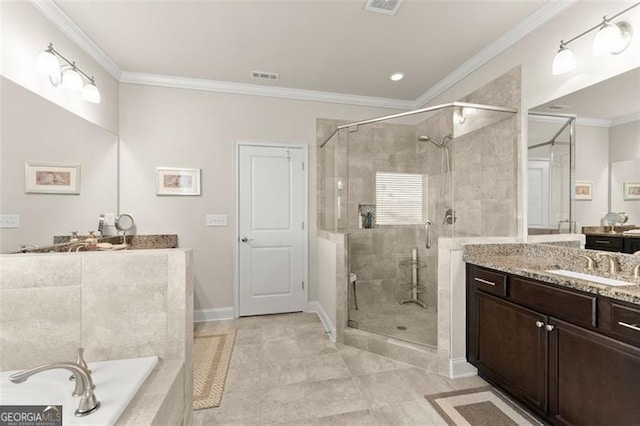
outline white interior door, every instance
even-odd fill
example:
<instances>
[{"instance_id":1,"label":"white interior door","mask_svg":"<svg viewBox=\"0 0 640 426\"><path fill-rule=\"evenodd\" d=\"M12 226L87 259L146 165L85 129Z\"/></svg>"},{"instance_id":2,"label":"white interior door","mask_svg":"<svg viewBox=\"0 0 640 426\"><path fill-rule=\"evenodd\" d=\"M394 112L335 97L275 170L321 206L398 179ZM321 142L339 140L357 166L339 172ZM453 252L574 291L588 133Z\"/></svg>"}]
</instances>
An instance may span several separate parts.
<instances>
[{"instance_id":1,"label":"white interior door","mask_svg":"<svg viewBox=\"0 0 640 426\"><path fill-rule=\"evenodd\" d=\"M539 160L528 160L528 222L530 227L535 227L548 228L550 225L550 196L549 189L550 185L549 168L549 161Z\"/></svg>"},{"instance_id":2,"label":"white interior door","mask_svg":"<svg viewBox=\"0 0 640 426\"><path fill-rule=\"evenodd\" d=\"M239 271L238 312L239 316L302 311L304 307L304 275L305 271L304 228L304 195L303 155L302 148L255 146L240 145L239 150L239 185L238 189L239 203Z\"/></svg>"}]
</instances>

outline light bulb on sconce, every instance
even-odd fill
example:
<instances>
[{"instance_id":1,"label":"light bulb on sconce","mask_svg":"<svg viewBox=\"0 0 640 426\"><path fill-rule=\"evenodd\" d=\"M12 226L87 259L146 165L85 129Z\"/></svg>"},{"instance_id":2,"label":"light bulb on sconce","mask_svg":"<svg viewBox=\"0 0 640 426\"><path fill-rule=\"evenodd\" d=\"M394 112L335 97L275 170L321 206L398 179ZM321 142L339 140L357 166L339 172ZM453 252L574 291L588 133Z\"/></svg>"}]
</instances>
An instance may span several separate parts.
<instances>
[{"instance_id":1,"label":"light bulb on sconce","mask_svg":"<svg viewBox=\"0 0 640 426\"><path fill-rule=\"evenodd\" d=\"M79 92L83 90L83 84L81 75L77 72L75 66L74 67L63 72L62 79L62 87L70 91Z\"/></svg>"},{"instance_id":2,"label":"light bulb on sconce","mask_svg":"<svg viewBox=\"0 0 640 426\"><path fill-rule=\"evenodd\" d=\"M57 58L53 53L53 48L50 43L48 49L40 53L36 61L35 69L39 73L50 78L52 82L56 81L59 85L61 75L61 71L60 64Z\"/></svg>"},{"instance_id":3,"label":"light bulb on sconce","mask_svg":"<svg viewBox=\"0 0 640 426\"><path fill-rule=\"evenodd\" d=\"M553 75L558 75L566 73L575 70L577 63L576 58L573 52L565 46L563 42L561 42L559 51L557 53L554 59L552 67L552 71Z\"/></svg>"},{"instance_id":4,"label":"light bulb on sconce","mask_svg":"<svg viewBox=\"0 0 640 426\"><path fill-rule=\"evenodd\" d=\"M100 93L92 79L91 82L84 86L82 93L82 97L85 101L98 104L100 103L101 99Z\"/></svg>"},{"instance_id":5,"label":"light bulb on sconce","mask_svg":"<svg viewBox=\"0 0 640 426\"><path fill-rule=\"evenodd\" d=\"M597 57L609 54L618 54L625 50L631 40L632 30L631 26L626 22L612 23L609 21L605 21L602 25L595 37L592 51L593 55Z\"/></svg>"}]
</instances>

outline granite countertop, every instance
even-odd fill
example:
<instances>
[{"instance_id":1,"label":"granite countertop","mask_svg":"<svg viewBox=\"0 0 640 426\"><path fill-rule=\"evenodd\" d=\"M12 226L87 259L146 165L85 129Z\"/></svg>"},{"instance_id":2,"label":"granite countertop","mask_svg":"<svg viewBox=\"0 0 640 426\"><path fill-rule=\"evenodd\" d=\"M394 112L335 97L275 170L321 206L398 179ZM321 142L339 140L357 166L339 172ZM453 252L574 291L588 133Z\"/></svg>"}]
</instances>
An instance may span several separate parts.
<instances>
[{"instance_id":1,"label":"granite countertop","mask_svg":"<svg viewBox=\"0 0 640 426\"><path fill-rule=\"evenodd\" d=\"M574 289L640 305L640 280L634 278L627 275L620 275L612 278L619 280L636 283L628 286L610 286L580 279L567 277L545 272L546 270L557 269L572 270L593 275L605 276L599 271L586 271L582 269L581 262L579 267L575 265L568 266L561 255L554 257L552 252L545 256L544 252L559 250L577 250L575 249L544 247L540 253L531 253L537 249L529 247L523 250L522 246L534 246L525 244L514 244L511 246L521 246L512 250L513 255L507 250L503 249L492 252L488 250L466 250L471 246L466 246L464 257L465 262L492 269L525 277L560 286ZM622 261L625 271L629 266L628 261ZM593 254L588 251L580 250L585 254ZM631 262L635 261L632 257Z\"/></svg>"}]
</instances>

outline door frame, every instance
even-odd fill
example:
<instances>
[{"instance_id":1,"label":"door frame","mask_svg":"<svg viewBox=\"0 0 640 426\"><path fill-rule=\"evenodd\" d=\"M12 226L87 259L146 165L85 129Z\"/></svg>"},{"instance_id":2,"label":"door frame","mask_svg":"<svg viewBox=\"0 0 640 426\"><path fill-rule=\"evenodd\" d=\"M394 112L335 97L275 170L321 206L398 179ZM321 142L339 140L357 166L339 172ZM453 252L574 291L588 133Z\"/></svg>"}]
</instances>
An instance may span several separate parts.
<instances>
[{"instance_id":1,"label":"door frame","mask_svg":"<svg viewBox=\"0 0 640 426\"><path fill-rule=\"evenodd\" d=\"M303 238L303 277L305 285L303 291L303 312L307 312L308 306L309 272L309 200L309 176L308 145L281 143L264 142L246 141L234 141L234 195L235 199L234 204L235 211L234 215L235 221L233 244L233 317L239 319L239 240L240 236L239 223L240 212L239 207L240 202L239 197L239 173L240 169L239 165L240 161L239 151L241 146L302 149L302 157L304 166L303 173L303 210L302 214L304 223Z\"/></svg>"}]
</instances>

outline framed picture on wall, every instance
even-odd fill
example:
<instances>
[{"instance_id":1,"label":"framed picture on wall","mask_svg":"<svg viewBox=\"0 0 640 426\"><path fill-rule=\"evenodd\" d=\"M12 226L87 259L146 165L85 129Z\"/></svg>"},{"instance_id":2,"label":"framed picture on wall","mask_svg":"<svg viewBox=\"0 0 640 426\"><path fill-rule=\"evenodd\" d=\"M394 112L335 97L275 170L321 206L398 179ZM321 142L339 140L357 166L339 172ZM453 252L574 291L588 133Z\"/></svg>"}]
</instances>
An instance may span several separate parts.
<instances>
[{"instance_id":1,"label":"framed picture on wall","mask_svg":"<svg viewBox=\"0 0 640 426\"><path fill-rule=\"evenodd\" d=\"M587 181L575 181L575 200L592 200L593 196L593 182Z\"/></svg>"},{"instance_id":2,"label":"framed picture on wall","mask_svg":"<svg viewBox=\"0 0 640 426\"><path fill-rule=\"evenodd\" d=\"M25 193L34 194L80 194L80 164L74 164L42 163L27 162L25 165Z\"/></svg>"},{"instance_id":3,"label":"framed picture on wall","mask_svg":"<svg viewBox=\"0 0 640 426\"><path fill-rule=\"evenodd\" d=\"M623 188L624 200L640 200L640 182L623 182Z\"/></svg>"},{"instance_id":4,"label":"framed picture on wall","mask_svg":"<svg viewBox=\"0 0 640 426\"><path fill-rule=\"evenodd\" d=\"M200 169L171 168L167 167L156 167L157 195L173 195L196 196L201 195L200 175L201 175Z\"/></svg>"}]
</instances>

